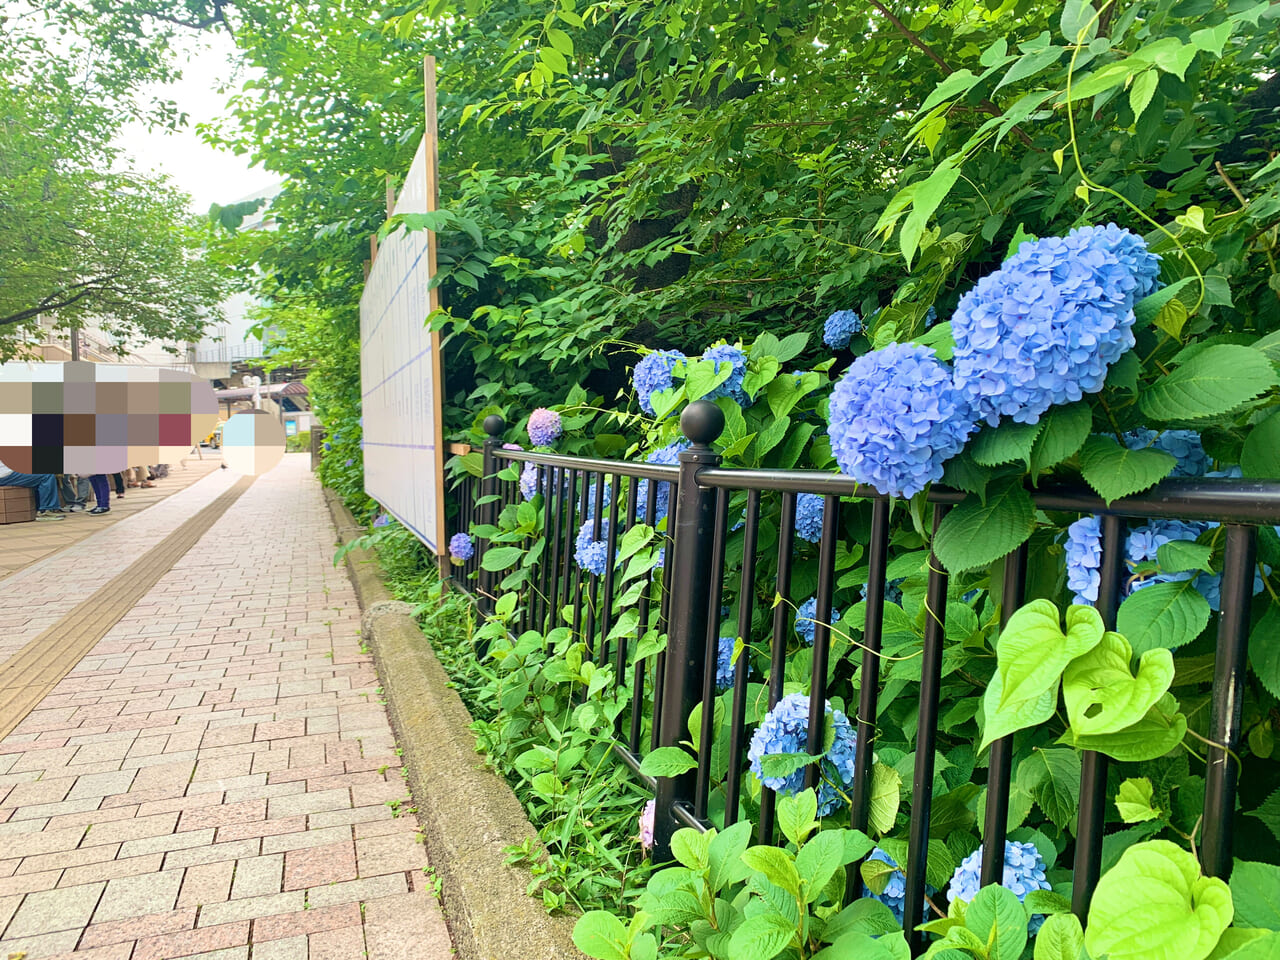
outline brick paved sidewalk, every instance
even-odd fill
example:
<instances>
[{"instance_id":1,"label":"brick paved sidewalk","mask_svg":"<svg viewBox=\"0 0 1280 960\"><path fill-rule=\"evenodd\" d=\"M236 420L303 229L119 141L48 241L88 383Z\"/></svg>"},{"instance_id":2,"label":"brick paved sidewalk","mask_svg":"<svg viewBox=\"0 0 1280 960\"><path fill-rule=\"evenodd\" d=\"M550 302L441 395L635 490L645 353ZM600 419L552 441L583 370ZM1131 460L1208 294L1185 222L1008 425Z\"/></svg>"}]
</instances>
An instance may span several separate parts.
<instances>
[{"instance_id":1,"label":"brick paved sidewalk","mask_svg":"<svg viewBox=\"0 0 1280 960\"><path fill-rule=\"evenodd\" d=\"M370 657L361 652L358 607L345 571L332 565L335 534L305 455L290 455L278 469L258 479L0 744L0 959L23 951L28 960L69 955L94 960L162 960L183 957L223 960L445 960L452 952L432 885ZM148 511L0 582L0 611L47 606L53 596L31 598L38 587L63 579L62 615L120 571L171 528L174 520ZM193 514L230 487L224 472L207 477L181 495ZM51 624L47 613L23 633L29 640ZM131 527L144 545L128 553Z\"/></svg>"}]
</instances>

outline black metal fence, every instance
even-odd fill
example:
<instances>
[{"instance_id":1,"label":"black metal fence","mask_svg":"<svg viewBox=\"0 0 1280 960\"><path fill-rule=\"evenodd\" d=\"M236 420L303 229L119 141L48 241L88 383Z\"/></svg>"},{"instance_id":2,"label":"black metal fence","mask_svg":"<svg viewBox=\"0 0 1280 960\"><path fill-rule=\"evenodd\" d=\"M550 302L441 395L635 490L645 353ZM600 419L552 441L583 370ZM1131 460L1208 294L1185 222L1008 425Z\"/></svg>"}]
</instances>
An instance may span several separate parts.
<instances>
[{"instance_id":1,"label":"black metal fence","mask_svg":"<svg viewBox=\"0 0 1280 960\"><path fill-rule=\"evenodd\" d=\"M738 637L751 636L762 496L779 496L781 516L777 539L776 603L773 610L768 701L771 709L782 696L787 642L797 494L824 496L810 690L809 745L822 748L842 498L871 502L870 536L863 546L868 566L850 826L866 831L869 821L890 530L890 500L841 476L816 471L725 469L711 446L724 427L722 411L703 400L685 409L680 425L691 444L677 466L581 458L502 449L502 418L487 418L482 478L466 476L453 488L460 529L493 527L504 506L522 501L516 480L501 474L507 464L535 464L544 541L520 590L514 629L549 631L565 618L598 665L610 665L633 689L629 718L620 720L615 752L639 774L646 721L649 748L680 745L696 705L702 703L699 766L678 777L645 778L656 793L655 860L669 859L669 837L683 825L706 830L721 602L725 586L730 494L746 491L737 621ZM1102 516L1102 565L1097 607L1108 629L1113 629L1125 582L1125 519L1171 518L1220 522L1226 533L1207 760L1201 860L1205 873L1225 878L1230 870L1241 715L1258 524L1280 524L1280 483L1229 479L1167 480L1144 494L1106 504L1085 487L1043 486L1032 495L1038 509ZM930 553L907 862L904 911L906 917L923 916L949 574ZM638 599L639 624L633 636L610 639L617 591L612 563L600 575L584 573L573 560L575 533L589 518L610 559L638 516L653 520L661 483L671 484L665 558ZM1107 756L1084 752L1073 870L1073 910L1083 920L1100 873L1107 792ZM981 882L1000 882L1011 787L1012 736L992 743L988 767ZM725 826L737 819L746 741L747 657L738 657L729 720ZM1026 544L1002 561L1001 626L1026 597ZM483 540L457 577L490 613L499 593L499 575L482 568ZM775 843L775 795L765 787L760 798L759 842ZM934 526L965 494L935 487L930 494ZM653 627L668 635L664 652L634 657L637 640ZM907 932L914 953L924 948L925 934ZM806 785L817 784L819 764L806 767ZM649 480L642 503L636 494L641 480Z\"/></svg>"}]
</instances>

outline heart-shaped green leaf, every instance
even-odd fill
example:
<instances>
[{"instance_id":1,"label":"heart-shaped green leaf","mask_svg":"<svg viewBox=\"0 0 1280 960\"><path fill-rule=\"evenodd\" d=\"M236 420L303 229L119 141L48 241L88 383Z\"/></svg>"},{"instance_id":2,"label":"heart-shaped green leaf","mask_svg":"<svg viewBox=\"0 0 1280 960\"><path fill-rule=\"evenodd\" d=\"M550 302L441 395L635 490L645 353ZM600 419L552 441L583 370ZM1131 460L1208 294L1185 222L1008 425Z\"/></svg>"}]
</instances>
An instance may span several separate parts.
<instances>
[{"instance_id":1,"label":"heart-shaped green leaf","mask_svg":"<svg viewBox=\"0 0 1280 960\"><path fill-rule=\"evenodd\" d=\"M1069 664L1063 674L1063 693L1072 732L1077 736L1094 736L1115 733L1139 721L1170 688L1174 675L1172 651L1161 647L1149 650L1142 655L1136 677L1131 672L1132 647L1119 633L1107 632L1098 645Z\"/></svg>"}]
</instances>

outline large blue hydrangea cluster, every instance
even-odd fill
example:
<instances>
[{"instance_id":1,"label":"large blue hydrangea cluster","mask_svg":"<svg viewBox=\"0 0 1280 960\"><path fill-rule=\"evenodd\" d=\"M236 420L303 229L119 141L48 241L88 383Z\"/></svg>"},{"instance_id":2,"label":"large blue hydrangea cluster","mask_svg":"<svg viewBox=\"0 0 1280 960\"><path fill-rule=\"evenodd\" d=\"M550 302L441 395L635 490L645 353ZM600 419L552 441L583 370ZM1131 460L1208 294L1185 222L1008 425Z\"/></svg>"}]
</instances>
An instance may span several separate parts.
<instances>
[{"instance_id":1,"label":"large blue hydrangea cluster","mask_svg":"<svg viewBox=\"0 0 1280 960\"><path fill-rule=\"evenodd\" d=\"M474 555L474 545L467 533L459 532L451 536L448 546L449 552L453 561L462 562L471 559Z\"/></svg>"},{"instance_id":2,"label":"large blue hydrangea cluster","mask_svg":"<svg viewBox=\"0 0 1280 960\"><path fill-rule=\"evenodd\" d=\"M877 894L864 886L864 894L880 901L890 908L899 924L903 925L905 917L905 875L896 860L880 847L876 847L866 859L882 862L896 868L890 875L883 891ZM922 905L922 922L928 918L928 903ZM937 891L931 886L926 886L926 894L930 896Z\"/></svg>"},{"instance_id":3,"label":"large blue hydrangea cluster","mask_svg":"<svg viewBox=\"0 0 1280 960\"><path fill-rule=\"evenodd\" d=\"M1006 840L1002 884L1023 902L1029 892L1039 889L1050 890L1052 885L1046 879L1047 865L1034 844ZM981 846L960 863L953 874L948 891L948 903L958 900L969 903L979 891L983 850ZM1028 931L1032 936L1038 932L1045 919L1043 915L1035 914L1030 919Z\"/></svg>"},{"instance_id":4,"label":"large blue hydrangea cluster","mask_svg":"<svg viewBox=\"0 0 1280 960\"><path fill-rule=\"evenodd\" d=\"M1152 448L1166 452L1175 457L1177 463L1170 475L1174 477L1202 477L1211 470L1212 462L1205 450L1199 434L1191 430L1167 430L1161 433L1144 427L1124 434L1123 439L1127 447L1132 450Z\"/></svg>"},{"instance_id":5,"label":"large blue hydrangea cluster","mask_svg":"<svg viewBox=\"0 0 1280 960\"><path fill-rule=\"evenodd\" d=\"M996 426L1003 415L1022 423L1035 423L1052 405L1073 402L1102 388L1108 367L1133 346L1134 303L1153 289L1158 277L1158 258L1148 252L1142 239L1113 225L1073 229L1066 237L1051 237L1022 244L1017 253L963 296L952 319L956 386L973 407L974 416Z\"/></svg>"},{"instance_id":6,"label":"large blue hydrangea cluster","mask_svg":"<svg viewBox=\"0 0 1280 960\"><path fill-rule=\"evenodd\" d=\"M741 406L747 406L750 402L742 387L747 367L747 356L739 346L722 343L706 349L702 355L701 360L712 361L717 375L721 370L722 364L730 364L731 372L727 380L720 384L706 395L706 399L713 400L719 397L729 397Z\"/></svg>"},{"instance_id":7,"label":"large blue hydrangea cluster","mask_svg":"<svg viewBox=\"0 0 1280 960\"><path fill-rule=\"evenodd\" d=\"M530 414L527 425L527 431L531 441L535 447L544 447L549 446L563 434L562 422L559 413L546 408L538 408Z\"/></svg>"},{"instance_id":8,"label":"large blue hydrangea cluster","mask_svg":"<svg viewBox=\"0 0 1280 960\"><path fill-rule=\"evenodd\" d=\"M829 407L829 430L833 452L842 472L886 495L910 497L942 477L944 462L960 451L975 426L969 405L953 385L951 372L936 359L933 349L907 344L894 344L857 358L832 392Z\"/></svg>"},{"instance_id":9,"label":"large blue hydrangea cluster","mask_svg":"<svg viewBox=\"0 0 1280 960\"><path fill-rule=\"evenodd\" d=\"M804 789L804 768L797 769L785 777L765 777L761 766L762 758L769 755L807 752L808 736L809 696L800 692L781 698L761 722L753 735L748 752L752 773L763 785L784 795L793 795ZM826 816L845 803L848 789L853 780L856 734L846 716L827 702L826 711L834 726L834 743L820 763L821 778L817 791L817 817Z\"/></svg>"},{"instance_id":10,"label":"large blue hydrangea cluster","mask_svg":"<svg viewBox=\"0 0 1280 960\"><path fill-rule=\"evenodd\" d=\"M1097 602L1100 580L1101 552L1101 522L1098 516L1086 516L1070 524L1067 529L1066 554L1067 586L1073 592L1075 604L1090 605Z\"/></svg>"},{"instance_id":11,"label":"large blue hydrangea cluster","mask_svg":"<svg viewBox=\"0 0 1280 960\"><path fill-rule=\"evenodd\" d=\"M855 311L847 309L834 311L824 323L823 342L834 351L847 348L853 336L863 331L863 324L861 318Z\"/></svg>"},{"instance_id":12,"label":"large blue hydrangea cluster","mask_svg":"<svg viewBox=\"0 0 1280 960\"><path fill-rule=\"evenodd\" d=\"M682 438L652 452L646 458L647 463L673 465L678 464L680 452L689 449L690 442ZM650 525L657 526L668 515L670 495L672 484L666 481L658 481L655 496L655 517ZM637 519L642 522L649 523L647 516L650 481L646 478L641 480L636 488L637 506Z\"/></svg>"},{"instance_id":13,"label":"large blue hydrangea cluster","mask_svg":"<svg viewBox=\"0 0 1280 960\"><path fill-rule=\"evenodd\" d=\"M664 350L650 353L644 356L636 365L633 372L633 383L639 404L643 411L651 416L656 414L650 399L653 393L673 387L673 371L676 366L685 362L687 358L683 353L677 350Z\"/></svg>"},{"instance_id":14,"label":"large blue hydrangea cluster","mask_svg":"<svg viewBox=\"0 0 1280 960\"><path fill-rule=\"evenodd\" d=\"M733 636L721 636L718 641L716 681L717 690L725 690L732 686L734 681L735 667L733 660L733 653L737 639Z\"/></svg>"},{"instance_id":15,"label":"large blue hydrangea cluster","mask_svg":"<svg viewBox=\"0 0 1280 960\"><path fill-rule=\"evenodd\" d=\"M799 493L796 498L795 521L795 533L802 539L812 543L817 543L821 540L825 507L825 498L820 495L809 493Z\"/></svg>"},{"instance_id":16,"label":"large blue hydrangea cluster","mask_svg":"<svg viewBox=\"0 0 1280 960\"><path fill-rule=\"evenodd\" d=\"M575 542L575 560L584 571L598 575L603 575L609 563L608 546L608 519L601 519L600 538L596 539L593 532L594 520L589 518L581 526Z\"/></svg>"},{"instance_id":17,"label":"large blue hydrangea cluster","mask_svg":"<svg viewBox=\"0 0 1280 960\"><path fill-rule=\"evenodd\" d=\"M798 606L795 621L795 631L805 645L812 646L815 639L817 605L816 596L812 596ZM841 615L839 610L833 607L830 622L831 626L840 621Z\"/></svg>"}]
</instances>

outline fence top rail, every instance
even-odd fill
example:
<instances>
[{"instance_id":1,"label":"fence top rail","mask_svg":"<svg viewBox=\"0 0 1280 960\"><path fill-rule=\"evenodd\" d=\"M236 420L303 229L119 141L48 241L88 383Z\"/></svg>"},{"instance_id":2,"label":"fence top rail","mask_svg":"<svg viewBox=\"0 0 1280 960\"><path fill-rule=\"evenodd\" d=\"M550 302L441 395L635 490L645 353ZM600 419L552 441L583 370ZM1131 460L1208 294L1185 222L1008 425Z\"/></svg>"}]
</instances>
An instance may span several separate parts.
<instances>
[{"instance_id":1,"label":"fence top rail","mask_svg":"<svg viewBox=\"0 0 1280 960\"><path fill-rule=\"evenodd\" d=\"M500 449L493 449L493 455L497 460L527 462L591 472L598 472L623 477L645 478L653 480L676 482L679 476L679 467L674 465L575 457L564 455Z\"/></svg>"}]
</instances>

